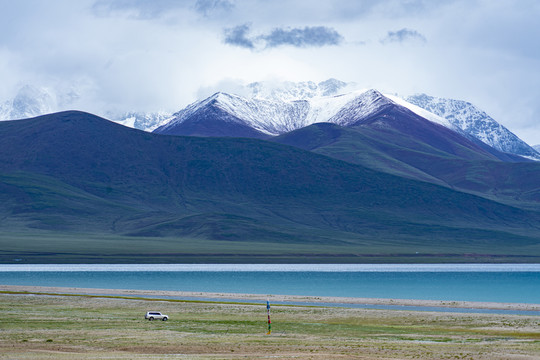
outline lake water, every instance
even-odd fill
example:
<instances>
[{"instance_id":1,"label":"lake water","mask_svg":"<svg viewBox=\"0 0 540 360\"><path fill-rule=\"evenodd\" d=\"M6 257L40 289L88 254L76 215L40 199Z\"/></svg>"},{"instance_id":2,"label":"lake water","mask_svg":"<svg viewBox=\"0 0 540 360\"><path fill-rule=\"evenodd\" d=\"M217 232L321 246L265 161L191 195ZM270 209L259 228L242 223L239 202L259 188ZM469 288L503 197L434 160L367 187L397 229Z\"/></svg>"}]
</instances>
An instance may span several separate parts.
<instances>
[{"instance_id":1,"label":"lake water","mask_svg":"<svg viewBox=\"0 0 540 360\"><path fill-rule=\"evenodd\" d=\"M90 265L14 265L0 265L0 284L95 288L105 288L238 293L381 298L415 299L432 300L507 302L540 304L540 264L522 264L412 265L246 265L225 264L217 265L189 265L185 264L143 265L94 264Z\"/></svg>"}]
</instances>

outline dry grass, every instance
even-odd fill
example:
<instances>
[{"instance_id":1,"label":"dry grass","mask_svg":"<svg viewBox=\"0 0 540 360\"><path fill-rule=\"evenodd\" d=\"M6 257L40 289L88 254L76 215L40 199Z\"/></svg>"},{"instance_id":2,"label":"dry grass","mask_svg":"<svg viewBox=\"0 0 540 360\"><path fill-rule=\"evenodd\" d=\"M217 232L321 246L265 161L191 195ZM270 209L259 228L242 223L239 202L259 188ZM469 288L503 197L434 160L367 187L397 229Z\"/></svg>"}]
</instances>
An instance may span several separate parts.
<instances>
[{"instance_id":1,"label":"dry grass","mask_svg":"<svg viewBox=\"0 0 540 360\"><path fill-rule=\"evenodd\" d=\"M540 359L540 317L532 316L438 313L340 308L276 306L272 307L273 333L266 336L266 304L255 305L153 301L76 296L12 295L0 295L0 359L273 359L521 359ZM169 322L146 321L142 318L147 310L160 310L171 316Z\"/></svg>"}]
</instances>

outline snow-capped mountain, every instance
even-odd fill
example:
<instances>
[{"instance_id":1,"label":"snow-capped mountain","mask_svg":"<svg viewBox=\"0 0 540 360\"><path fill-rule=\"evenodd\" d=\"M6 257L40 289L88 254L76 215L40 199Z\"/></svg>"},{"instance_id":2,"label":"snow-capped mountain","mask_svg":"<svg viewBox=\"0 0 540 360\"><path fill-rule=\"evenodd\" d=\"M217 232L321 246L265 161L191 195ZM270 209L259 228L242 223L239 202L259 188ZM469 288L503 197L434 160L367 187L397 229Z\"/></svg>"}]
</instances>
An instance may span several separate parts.
<instances>
[{"instance_id":1,"label":"snow-capped mountain","mask_svg":"<svg viewBox=\"0 0 540 360\"><path fill-rule=\"evenodd\" d=\"M168 123L155 129L157 133L184 135L210 135L205 132L205 126L211 127L212 136L247 136L246 129L250 128L255 131L255 137L263 138L283 134L319 122L328 122L349 127L348 121L356 122L381 108L388 106L401 106L430 121L480 141L500 151L540 160L540 154L508 130L472 104L461 101L437 98L425 95L418 95L402 98L391 95L383 95L375 90L350 90L355 85L332 79L320 83L308 82L295 83L287 82L278 84L261 82L247 85L247 97L219 92L204 100L196 102L173 115ZM225 121L237 127L242 127L242 135L236 134L230 126L227 133L220 133L218 123L212 121L211 112L219 112L220 116L215 114L213 121Z\"/></svg>"},{"instance_id":2,"label":"snow-capped mountain","mask_svg":"<svg viewBox=\"0 0 540 360\"><path fill-rule=\"evenodd\" d=\"M258 106L269 108L274 107L276 103L288 102L297 100L316 99L339 94L355 85L351 83L347 83L334 79L330 79L317 83L311 81L301 82L271 82L267 81L251 83L245 86L243 93L246 99L255 99L262 100ZM127 112L123 113L115 112L109 112L105 114L105 117L123 125L146 131L153 131L157 128L165 124L179 113L174 114L162 111L160 112ZM232 94L220 93L222 97L241 98L240 96ZM320 105L320 112L324 112L324 99ZM230 99L230 107L234 107L234 99ZM277 133L269 130L264 132L270 134ZM288 121L281 119L281 123ZM224 99L223 103L228 102ZM193 104L187 107L192 107ZM277 110L276 115L279 115Z\"/></svg>"},{"instance_id":3,"label":"snow-capped mountain","mask_svg":"<svg viewBox=\"0 0 540 360\"><path fill-rule=\"evenodd\" d=\"M77 91L72 89L68 91L54 91L48 88L26 85L21 87L13 98L0 103L0 120L14 120L34 117L55 112L72 109L77 107L76 102L81 98ZM108 111L103 114L99 113L99 115L128 127L136 128L142 130L151 131L167 122L173 113L161 112Z\"/></svg>"},{"instance_id":4,"label":"snow-capped mountain","mask_svg":"<svg viewBox=\"0 0 540 360\"><path fill-rule=\"evenodd\" d=\"M170 121L172 114L167 112L128 112L117 114L119 113L109 112L105 114L106 118L125 126L150 132L154 130L158 127L163 125Z\"/></svg>"},{"instance_id":5,"label":"snow-capped mountain","mask_svg":"<svg viewBox=\"0 0 540 360\"><path fill-rule=\"evenodd\" d=\"M346 94L327 97L316 97L309 99L288 101L275 99L246 98L224 93L217 93L207 99L195 103L175 114L172 120L167 124L157 128L154 132L169 135L270 138L315 124L324 122L336 124L343 127L360 127L372 129L376 131L387 131L390 138L396 133L411 137L451 156L481 159L513 160L485 145L481 146L451 129L449 123L444 119L430 114L431 121L413 111L426 112L410 104L401 99L393 100L374 89L351 92Z\"/></svg>"},{"instance_id":6,"label":"snow-capped mountain","mask_svg":"<svg viewBox=\"0 0 540 360\"><path fill-rule=\"evenodd\" d=\"M53 89L44 87L38 87L30 85L25 85L20 88L12 99L6 100L0 103L0 120L15 120L29 118L70 109L77 107L76 103L80 99L80 95L76 90L72 88L62 91L57 91Z\"/></svg>"},{"instance_id":7,"label":"snow-capped mountain","mask_svg":"<svg viewBox=\"0 0 540 360\"><path fill-rule=\"evenodd\" d=\"M315 123L324 122L334 123L343 126L349 126L390 106L401 106L420 116L440 125L453 129L452 125L445 119L433 114L398 97L382 94L376 90L358 90L334 96L318 96L315 88L310 97L301 100L290 94L306 93L304 90L295 92L288 91L279 93L273 89L269 98L261 98L261 92L257 92L257 97L247 98L236 95L219 92L204 100L193 103L184 109L174 114L168 123L156 129L157 133L188 135L182 130L186 125L200 122L202 118L209 120L206 115L210 108L221 111L222 117L214 117L216 122L227 122L249 127L266 136L275 136L308 126Z\"/></svg>"},{"instance_id":8,"label":"snow-capped mountain","mask_svg":"<svg viewBox=\"0 0 540 360\"><path fill-rule=\"evenodd\" d=\"M497 122L485 112L468 102L459 100L447 99L435 97L424 94L419 94L407 97L406 96L405 100L441 117L447 119L452 126L463 131L500 151L519 155L537 160L540 160L540 153L532 147L527 144L505 127Z\"/></svg>"},{"instance_id":9,"label":"snow-capped mountain","mask_svg":"<svg viewBox=\"0 0 540 360\"><path fill-rule=\"evenodd\" d=\"M28 85L21 88L13 99L0 104L0 120L13 120L33 117L53 112L57 110L57 105L56 96L51 92L44 88L38 88Z\"/></svg>"},{"instance_id":10,"label":"snow-capped mountain","mask_svg":"<svg viewBox=\"0 0 540 360\"><path fill-rule=\"evenodd\" d=\"M198 122L205 121L206 125L214 129L217 124L227 123L254 129L262 137L276 136L291 131L319 122L328 122L347 104L367 91L360 91L347 94L328 97L316 97L300 100L284 100L274 97L267 99L258 97L254 98L246 98L236 95L224 93L217 93L206 99L192 104L175 114L169 123L156 129L156 133L183 135L205 135L203 126L197 134L190 131ZM208 115L213 112L221 114L211 119ZM233 133L220 135L224 136L240 136ZM213 121L215 123L210 126L209 121Z\"/></svg>"},{"instance_id":11,"label":"snow-capped mountain","mask_svg":"<svg viewBox=\"0 0 540 360\"><path fill-rule=\"evenodd\" d=\"M204 100L195 102L177 113L157 112L110 111L100 115L126 126L148 131L171 134L226 136L251 136L264 138L278 135L319 122L330 122L346 126L344 118L353 121L347 114L355 113L357 117L366 116L380 106L389 105L399 105L430 121L479 140L500 151L540 160L539 150L528 145L505 127L501 125L483 111L468 102L434 97L422 94L402 98L387 94L383 95L375 90L358 90L357 84L344 82L334 79L318 82L257 82L246 85L242 92L243 96L219 92ZM13 99L0 103L0 120L8 120L32 117L67 109L73 107L79 97L76 91L57 93L45 88L38 88L28 85L21 88ZM213 120L228 119L228 129L225 134ZM184 130L173 130L183 126ZM198 123L194 121L195 117L199 119Z\"/></svg>"}]
</instances>

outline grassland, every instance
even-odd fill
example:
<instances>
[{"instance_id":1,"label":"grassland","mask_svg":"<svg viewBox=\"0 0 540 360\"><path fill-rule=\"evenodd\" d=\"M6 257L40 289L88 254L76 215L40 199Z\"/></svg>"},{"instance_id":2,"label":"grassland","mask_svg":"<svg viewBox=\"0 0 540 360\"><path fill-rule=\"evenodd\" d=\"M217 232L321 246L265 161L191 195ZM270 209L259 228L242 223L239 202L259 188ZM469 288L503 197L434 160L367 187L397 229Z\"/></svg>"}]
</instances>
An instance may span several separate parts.
<instances>
[{"instance_id":1,"label":"grassland","mask_svg":"<svg viewBox=\"0 0 540 360\"><path fill-rule=\"evenodd\" d=\"M540 244L526 237L515 236L512 242L507 243L505 237L493 231L489 242L494 248L486 249L486 243L468 240L469 233L454 232L454 238L446 240L444 236L439 238L437 233L432 234L433 241L441 244L436 249L410 229L410 233L403 235L405 239L392 239L388 233L383 241L368 234L364 237L344 233L340 242L324 242L325 233L310 233L312 241L305 243L285 243L277 241L215 240L187 237L136 237L106 234L40 232L0 232L0 263L6 264L21 263L281 263L536 263L540 262Z\"/></svg>"},{"instance_id":2,"label":"grassland","mask_svg":"<svg viewBox=\"0 0 540 360\"><path fill-rule=\"evenodd\" d=\"M266 304L171 301L117 298L111 297L10 294L0 294L0 359L255 359L267 358L278 359L538 359L540 355L540 316L530 316L441 313L298 306L272 306L272 335L266 335ZM150 322L142 319L147 310L160 310L171 316L168 322Z\"/></svg>"}]
</instances>

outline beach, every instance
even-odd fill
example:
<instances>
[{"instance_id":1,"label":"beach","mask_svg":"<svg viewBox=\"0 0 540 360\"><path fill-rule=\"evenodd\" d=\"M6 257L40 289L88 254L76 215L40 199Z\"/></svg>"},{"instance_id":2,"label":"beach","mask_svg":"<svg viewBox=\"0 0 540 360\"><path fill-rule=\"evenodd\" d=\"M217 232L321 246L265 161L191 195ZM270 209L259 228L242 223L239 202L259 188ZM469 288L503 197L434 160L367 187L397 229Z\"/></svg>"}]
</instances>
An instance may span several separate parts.
<instances>
[{"instance_id":1,"label":"beach","mask_svg":"<svg viewBox=\"0 0 540 360\"><path fill-rule=\"evenodd\" d=\"M384 310L328 306L324 304L359 304L443 307L478 309L505 309L537 311L539 304L509 304L386 299L373 299L186 292L65 288L26 286L0 286L0 332L0 359L259 359L263 358L282 359L529 359L540 359L540 316L398 310ZM144 320L145 311L162 311L171 317L167 322ZM271 308L272 332L267 336L266 299L273 304Z\"/></svg>"},{"instance_id":2,"label":"beach","mask_svg":"<svg viewBox=\"0 0 540 360\"><path fill-rule=\"evenodd\" d=\"M486 302L454 301L406 299L394 299L343 297L305 296L264 294L248 294L201 292L173 291L114 289L105 289L62 287L32 286L0 285L0 291L26 292L31 293L105 295L160 298L197 299L244 301L269 301L273 303L298 303L321 304L343 304L378 305L447 308L472 309L511 310L522 311L540 311L540 304Z\"/></svg>"}]
</instances>

